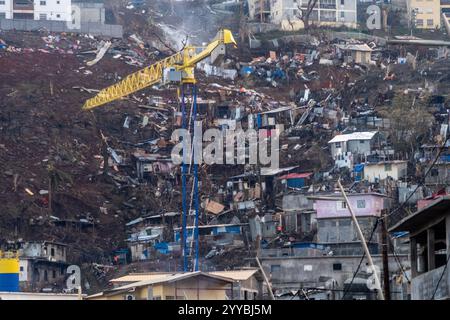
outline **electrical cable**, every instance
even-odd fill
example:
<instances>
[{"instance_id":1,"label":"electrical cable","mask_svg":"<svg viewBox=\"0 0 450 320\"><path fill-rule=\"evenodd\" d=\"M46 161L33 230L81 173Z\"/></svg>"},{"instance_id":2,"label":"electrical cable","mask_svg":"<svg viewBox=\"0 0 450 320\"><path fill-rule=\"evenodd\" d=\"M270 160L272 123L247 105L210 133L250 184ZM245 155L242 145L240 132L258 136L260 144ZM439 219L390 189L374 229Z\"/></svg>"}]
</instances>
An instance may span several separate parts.
<instances>
[{"instance_id":1,"label":"electrical cable","mask_svg":"<svg viewBox=\"0 0 450 320\"><path fill-rule=\"evenodd\" d=\"M393 216L394 214L404 207L407 203L417 191L420 187L424 185L425 181L426 178L431 171L434 166L437 162L439 160L440 156L446 147L447 141L449 140L450 136L448 136L441 147L437 155L431 165L425 173L424 178L423 176L423 181L419 183L418 184L414 190L410 194L405 201L387 215L387 217Z\"/></svg>"},{"instance_id":2,"label":"electrical cable","mask_svg":"<svg viewBox=\"0 0 450 320\"><path fill-rule=\"evenodd\" d=\"M342 300L344 299L346 295L350 290L351 286L352 286L357 274L358 273L366 254L364 252L361 258L357 268L353 275L352 279L349 286L348 286L347 290L344 290L344 293L342 298L340 299ZM368 241L366 242L370 242L377 228L379 221L379 219L377 219L374 225L374 227L372 231Z\"/></svg>"},{"instance_id":3,"label":"electrical cable","mask_svg":"<svg viewBox=\"0 0 450 320\"><path fill-rule=\"evenodd\" d=\"M447 261L443 270L435 288L433 294L431 298L431 300L434 300L435 295L439 287L439 285L446 271L450 258L450 254L449 253L447 260ZM448 248L447 249L448 251Z\"/></svg>"}]
</instances>

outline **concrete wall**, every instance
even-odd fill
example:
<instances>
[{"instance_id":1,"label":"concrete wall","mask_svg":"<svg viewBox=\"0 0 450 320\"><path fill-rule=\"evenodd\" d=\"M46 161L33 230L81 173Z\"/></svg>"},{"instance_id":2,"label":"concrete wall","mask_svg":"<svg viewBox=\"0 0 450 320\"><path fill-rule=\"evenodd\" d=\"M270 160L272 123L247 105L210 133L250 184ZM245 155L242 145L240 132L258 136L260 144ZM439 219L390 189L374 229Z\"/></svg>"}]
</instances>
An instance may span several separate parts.
<instances>
[{"instance_id":1,"label":"concrete wall","mask_svg":"<svg viewBox=\"0 0 450 320\"><path fill-rule=\"evenodd\" d=\"M19 262L19 280L20 282L24 282L29 280L29 262L28 260L20 259Z\"/></svg>"},{"instance_id":2,"label":"concrete wall","mask_svg":"<svg viewBox=\"0 0 450 320\"><path fill-rule=\"evenodd\" d=\"M342 288L345 280L351 278L359 263L361 258L360 256L333 256L329 257L278 257L274 258L270 257L261 257L260 259L263 267L266 273L271 276L272 285L276 290L281 288L298 290L300 286L316 286L324 281L322 279L328 277L336 280L338 287ZM389 270L392 276L392 274L401 272L394 256L389 256ZM399 258L404 268L408 270L409 264L408 255L398 255ZM374 264L382 270L382 260L380 255L373 255ZM367 259L362 263L361 271L366 271L366 267ZM333 265L341 264L341 270L333 270Z\"/></svg>"},{"instance_id":3,"label":"concrete wall","mask_svg":"<svg viewBox=\"0 0 450 320\"><path fill-rule=\"evenodd\" d=\"M120 25L108 25L96 23L88 23L82 24L80 29L75 29L69 28L66 22L56 21L23 20L10 20L0 19L0 29L7 30L35 31L43 28L51 32L85 33L90 34L96 36L104 36L116 38L122 38L123 34L123 27Z\"/></svg>"},{"instance_id":4,"label":"concrete wall","mask_svg":"<svg viewBox=\"0 0 450 320\"><path fill-rule=\"evenodd\" d=\"M288 194L283 196L282 203L282 207L283 211L291 211L308 210L312 210L313 208L313 200L307 198L305 194Z\"/></svg>"},{"instance_id":5,"label":"concrete wall","mask_svg":"<svg viewBox=\"0 0 450 320\"><path fill-rule=\"evenodd\" d=\"M91 22L96 23L100 23L104 24L105 22L105 11L104 4L102 3L94 3L76 2L72 4L80 8L81 18L81 23L86 23Z\"/></svg>"},{"instance_id":6,"label":"concrete wall","mask_svg":"<svg viewBox=\"0 0 450 320\"><path fill-rule=\"evenodd\" d=\"M319 219L318 223L317 242L321 243L339 243L360 242L356 228L351 218L338 218L336 219ZM364 218L359 218L358 222L366 240L368 240L372 231L377 218L373 217L368 217ZM380 242L379 232L375 232L372 238L371 242Z\"/></svg>"},{"instance_id":7,"label":"concrete wall","mask_svg":"<svg viewBox=\"0 0 450 320\"><path fill-rule=\"evenodd\" d=\"M425 180L426 185L440 184L444 184L448 185L450 182L450 163L445 163L439 164L439 163L435 165L435 166L426 177Z\"/></svg>"},{"instance_id":8,"label":"concrete wall","mask_svg":"<svg viewBox=\"0 0 450 320\"><path fill-rule=\"evenodd\" d=\"M41 5L41 0L34 0L34 20L40 20L40 14L46 14L46 20L61 21L71 21L71 0L45 0L45 4Z\"/></svg>"},{"instance_id":9,"label":"concrete wall","mask_svg":"<svg viewBox=\"0 0 450 320\"><path fill-rule=\"evenodd\" d=\"M385 197L369 194L361 194L348 197L352 207L356 216L380 216L382 209L388 208L388 203L385 203ZM317 212L317 219L326 218L351 217L350 212L346 207L343 208L342 204L345 200L335 199L316 199L315 202L314 207Z\"/></svg>"},{"instance_id":10,"label":"concrete wall","mask_svg":"<svg viewBox=\"0 0 450 320\"><path fill-rule=\"evenodd\" d=\"M450 297L449 286L450 288L450 273L446 269L443 277L438 286L437 286L440 278L444 271L445 265L424 274L418 276L412 279L411 284L411 300L430 300L432 297L435 290L436 292L434 298L435 300L444 299L449 299Z\"/></svg>"},{"instance_id":11,"label":"concrete wall","mask_svg":"<svg viewBox=\"0 0 450 320\"><path fill-rule=\"evenodd\" d=\"M7 0L5 2L5 4L1 5L0 6L0 13L4 13L6 19L12 19L12 7L13 1Z\"/></svg>"},{"instance_id":12,"label":"concrete wall","mask_svg":"<svg viewBox=\"0 0 450 320\"><path fill-rule=\"evenodd\" d=\"M371 150L371 140L352 140L347 142L347 151L351 152L354 154L361 154L366 155L364 154L369 154Z\"/></svg>"},{"instance_id":13,"label":"concrete wall","mask_svg":"<svg viewBox=\"0 0 450 320\"><path fill-rule=\"evenodd\" d=\"M374 183L376 179L383 180L389 177L393 178L395 180L405 177L407 172L407 165L406 161L401 163L396 163L366 164L364 167L364 179L372 183ZM388 172L386 165L390 165L391 168Z\"/></svg>"},{"instance_id":14,"label":"concrete wall","mask_svg":"<svg viewBox=\"0 0 450 320\"><path fill-rule=\"evenodd\" d=\"M348 23L356 23L357 21L357 0L344 0L344 4L341 4L341 0L337 0L338 10L338 21Z\"/></svg>"},{"instance_id":15,"label":"concrete wall","mask_svg":"<svg viewBox=\"0 0 450 320\"><path fill-rule=\"evenodd\" d=\"M44 258L50 261L55 261L66 262L66 246L53 243L38 243L34 242L32 243L26 243L21 251L21 256L27 257L40 258Z\"/></svg>"},{"instance_id":16,"label":"concrete wall","mask_svg":"<svg viewBox=\"0 0 450 320\"><path fill-rule=\"evenodd\" d=\"M416 28L425 29L434 29L437 27L439 28L441 24L440 15L440 0L407 0L409 10L408 13L410 15L412 10L417 9L419 10L416 16ZM422 20L423 24L421 25L417 24L418 20ZM432 20L432 24L430 25L427 24L427 20Z\"/></svg>"}]
</instances>

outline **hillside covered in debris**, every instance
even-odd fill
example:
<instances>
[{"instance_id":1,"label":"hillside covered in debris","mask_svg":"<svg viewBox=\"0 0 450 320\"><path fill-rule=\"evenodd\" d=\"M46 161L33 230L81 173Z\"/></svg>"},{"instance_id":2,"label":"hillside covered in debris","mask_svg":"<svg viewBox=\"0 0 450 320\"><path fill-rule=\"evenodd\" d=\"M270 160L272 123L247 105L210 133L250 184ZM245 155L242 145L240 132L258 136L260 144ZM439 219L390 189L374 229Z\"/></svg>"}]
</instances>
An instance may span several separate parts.
<instances>
[{"instance_id":1,"label":"hillside covered in debris","mask_svg":"<svg viewBox=\"0 0 450 320\"><path fill-rule=\"evenodd\" d=\"M279 135L278 168L270 168L255 164L201 164L198 169L199 191L199 266L204 272L257 266L254 257L260 257L263 269L271 270L271 285L281 298L298 281L315 288L327 284L328 277L284 279L278 270L283 263L275 260L286 256L307 257L351 256L358 260L362 250L350 217L342 213L348 206L340 200L339 179L363 218L362 231L375 255L380 253L382 239L378 216L387 214L389 227L446 194L448 187L447 163L449 68L448 43L407 36L379 36L350 32L346 29L313 28L297 31L264 31L265 22L257 27L245 15L247 9L226 2L180 1L105 1L108 22L123 26L123 38L68 32L0 30L0 246L5 249L30 250L30 243L59 243L67 254L61 264L63 269L72 264L81 266L84 292L93 293L112 287L108 280L134 272L177 272L182 270L182 237L187 237L191 251L193 246L195 215L188 211L186 232L183 236L182 166L173 163L171 153L176 143L172 134L183 123L178 85L159 83L90 111L82 110L85 101L131 74L170 56L190 45L205 46L223 29L230 29L239 45L229 48L220 67L206 59L196 64L195 71L198 91L196 119L201 121L202 129L233 130L268 129L265 139L272 142L275 134ZM62 272L51 281L37 281L27 289L37 291L50 287L56 292L62 292L67 277ZM187 186L188 207L194 211L194 182L190 171ZM404 264L407 256L400 238L394 247ZM342 286L355 270L344 268L338 278ZM391 273L397 276L405 271L401 266ZM290 276L299 273L290 268Z\"/></svg>"}]
</instances>

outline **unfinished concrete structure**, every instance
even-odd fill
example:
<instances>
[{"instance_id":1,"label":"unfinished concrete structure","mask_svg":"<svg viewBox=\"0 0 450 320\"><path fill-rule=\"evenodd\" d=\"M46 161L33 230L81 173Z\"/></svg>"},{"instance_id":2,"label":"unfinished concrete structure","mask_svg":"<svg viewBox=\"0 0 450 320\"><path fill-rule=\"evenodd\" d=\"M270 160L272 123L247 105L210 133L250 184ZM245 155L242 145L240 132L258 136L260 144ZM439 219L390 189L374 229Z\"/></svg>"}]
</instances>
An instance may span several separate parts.
<instances>
[{"instance_id":1,"label":"unfinished concrete structure","mask_svg":"<svg viewBox=\"0 0 450 320\"><path fill-rule=\"evenodd\" d=\"M410 239L410 261L412 278L411 285L411 298L414 300L446 300L450 299L450 273L447 267L450 257L450 195L440 198L409 216L403 219L390 229L389 232L402 231L408 231Z\"/></svg>"}]
</instances>

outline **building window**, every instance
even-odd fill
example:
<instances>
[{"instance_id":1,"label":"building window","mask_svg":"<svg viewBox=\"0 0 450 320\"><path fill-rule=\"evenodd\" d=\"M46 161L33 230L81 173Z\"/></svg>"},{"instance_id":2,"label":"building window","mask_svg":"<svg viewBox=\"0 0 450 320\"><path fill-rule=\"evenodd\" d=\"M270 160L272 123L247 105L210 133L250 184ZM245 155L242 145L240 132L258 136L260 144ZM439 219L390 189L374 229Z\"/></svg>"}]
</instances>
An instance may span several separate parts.
<instances>
[{"instance_id":1,"label":"building window","mask_svg":"<svg viewBox=\"0 0 450 320\"><path fill-rule=\"evenodd\" d=\"M431 27L434 26L434 20L432 19L427 19L427 26Z\"/></svg>"},{"instance_id":2,"label":"building window","mask_svg":"<svg viewBox=\"0 0 450 320\"><path fill-rule=\"evenodd\" d=\"M57 4L60 4L60 1L57 1Z\"/></svg>"},{"instance_id":3,"label":"building window","mask_svg":"<svg viewBox=\"0 0 450 320\"><path fill-rule=\"evenodd\" d=\"M45 14L41 14L43 13L39 14L39 19L42 20L47 20L47 15Z\"/></svg>"},{"instance_id":4,"label":"building window","mask_svg":"<svg viewBox=\"0 0 450 320\"><path fill-rule=\"evenodd\" d=\"M386 168L384 168L386 172L391 171L392 171L392 165L389 163L388 163L383 166Z\"/></svg>"},{"instance_id":5,"label":"building window","mask_svg":"<svg viewBox=\"0 0 450 320\"><path fill-rule=\"evenodd\" d=\"M341 271L342 269L342 264L340 263L334 263L333 266L333 271Z\"/></svg>"},{"instance_id":6,"label":"building window","mask_svg":"<svg viewBox=\"0 0 450 320\"><path fill-rule=\"evenodd\" d=\"M0 19L6 19L6 13L0 13Z\"/></svg>"},{"instance_id":7,"label":"building window","mask_svg":"<svg viewBox=\"0 0 450 320\"><path fill-rule=\"evenodd\" d=\"M40 1L40 5L42 6L46 6L46 1Z\"/></svg>"},{"instance_id":8,"label":"building window","mask_svg":"<svg viewBox=\"0 0 450 320\"><path fill-rule=\"evenodd\" d=\"M340 1L341 5L345 5L345 0L342 0Z\"/></svg>"},{"instance_id":9,"label":"building window","mask_svg":"<svg viewBox=\"0 0 450 320\"><path fill-rule=\"evenodd\" d=\"M59 18L62 16L59 14L57 14L56 17Z\"/></svg>"},{"instance_id":10,"label":"building window","mask_svg":"<svg viewBox=\"0 0 450 320\"><path fill-rule=\"evenodd\" d=\"M20 272L23 272L24 270L23 266L20 266Z\"/></svg>"},{"instance_id":11,"label":"building window","mask_svg":"<svg viewBox=\"0 0 450 320\"><path fill-rule=\"evenodd\" d=\"M51 256L54 257L55 255L55 249L53 248L51 248Z\"/></svg>"},{"instance_id":12,"label":"building window","mask_svg":"<svg viewBox=\"0 0 450 320\"><path fill-rule=\"evenodd\" d=\"M154 295L153 300L161 300L161 296L155 296Z\"/></svg>"},{"instance_id":13,"label":"building window","mask_svg":"<svg viewBox=\"0 0 450 320\"><path fill-rule=\"evenodd\" d=\"M56 277L56 270L52 270L52 278L55 279Z\"/></svg>"},{"instance_id":14,"label":"building window","mask_svg":"<svg viewBox=\"0 0 450 320\"><path fill-rule=\"evenodd\" d=\"M423 19L417 19L416 22L416 26L421 27L423 26Z\"/></svg>"},{"instance_id":15,"label":"building window","mask_svg":"<svg viewBox=\"0 0 450 320\"><path fill-rule=\"evenodd\" d=\"M5 5L5 0L0 0L0 5Z\"/></svg>"},{"instance_id":16,"label":"building window","mask_svg":"<svg viewBox=\"0 0 450 320\"><path fill-rule=\"evenodd\" d=\"M280 272L281 268L281 266L279 265L271 265L271 273L273 274L279 272Z\"/></svg>"},{"instance_id":17,"label":"building window","mask_svg":"<svg viewBox=\"0 0 450 320\"><path fill-rule=\"evenodd\" d=\"M166 296L166 300L173 300L176 298L173 296Z\"/></svg>"},{"instance_id":18,"label":"building window","mask_svg":"<svg viewBox=\"0 0 450 320\"><path fill-rule=\"evenodd\" d=\"M340 15L341 18L345 18L345 13L346 12L342 11L341 10Z\"/></svg>"},{"instance_id":19,"label":"building window","mask_svg":"<svg viewBox=\"0 0 450 320\"><path fill-rule=\"evenodd\" d=\"M366 141L363 140L359 140L359 143L362 144Z\"/></svg>"},{"instance_id":20,"label":"building window","mask_svg":"<svg viewBox=\"0 0 450 320\"><path fill-rule=\"evenodd\" d=\"M340 142L336 142L335 144L335 148L341 148L341 143Z\"/></svg>"},{"instance_id":21,"label":"building window","mask_svg":"<svg viewBox=\"0 0 450 320\"><path fill-rule=\"evenodd\" d=\"M357 200L357 208L358 208L362 209L366 207L366 203L365 200Z\"/></svg>"},{"instance_id":22,"label":"building window","mask_svg":"<svg viewBox=\"0 0 450 320\"><path fill-rule=\"evenodd\" d=\"M347 207L347 203L345 201L341 201L341 209L346 209Z\"/></svg>"}]
</instances>

